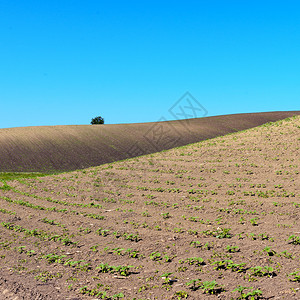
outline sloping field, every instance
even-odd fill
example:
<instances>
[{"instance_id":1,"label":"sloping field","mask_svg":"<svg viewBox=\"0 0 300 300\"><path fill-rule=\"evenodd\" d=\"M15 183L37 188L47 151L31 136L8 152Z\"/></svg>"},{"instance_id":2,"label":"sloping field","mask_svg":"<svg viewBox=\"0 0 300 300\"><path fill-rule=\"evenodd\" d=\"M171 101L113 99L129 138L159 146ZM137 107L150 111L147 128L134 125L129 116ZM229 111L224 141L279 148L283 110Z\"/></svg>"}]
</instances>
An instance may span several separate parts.
<instances>
[{"instance_id":1,"label":"sloping field","mask_svg":"<svg viewBox=\"0 0 300 300\"><path fill-rule=\"evenodd\" d=\"M299 162L300 156L300 116L221 137L166 151L88 169L40 178L3 182L0 191L0 299L209 299L299 299L300 265L300 230L299 226L300 194Z\"/></svg>"},{"instance_id":2,"label":"sloping field","mask_svg":"<svg viewBox=\"0 0 300 300\"><path fill-rule=\"evenodd\" d=\"M257 126L271 121L275 121L298 114L300 110L293 112L276 112L230 115L175 121L150 123L107 125L96 126L88 125L31 127L0 129L0 172L43 172L66 171L80 169L137 156L151 153L184 145Z\"/></svg>"}]
</instances>

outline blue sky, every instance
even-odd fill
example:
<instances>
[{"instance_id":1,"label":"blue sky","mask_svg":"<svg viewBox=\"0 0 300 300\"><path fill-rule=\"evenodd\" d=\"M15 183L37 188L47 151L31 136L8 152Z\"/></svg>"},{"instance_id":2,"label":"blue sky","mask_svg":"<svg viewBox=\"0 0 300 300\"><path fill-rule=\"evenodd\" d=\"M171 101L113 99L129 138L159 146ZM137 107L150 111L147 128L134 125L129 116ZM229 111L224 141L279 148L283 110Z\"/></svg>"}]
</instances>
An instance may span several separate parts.
<instances>
[{"instance_id":1,"label":"blue sky","mask_svg":"<svg viewBox=\"0 0 300 300\"><path fill-rule=\"evenodd\" d=\"M89 124L92 117L100 115L105 118L105 123L123 123L156 121L162 117L169 120L174 119L169 110L186 91L190 92L208 112L208 116L237 113L283 110L299 110L300 80L300 1L249 1L231 0L181 1L147 0L143 1L45 0L0 0L0 128L23 126Z\"/></svg>"}]
</instances>

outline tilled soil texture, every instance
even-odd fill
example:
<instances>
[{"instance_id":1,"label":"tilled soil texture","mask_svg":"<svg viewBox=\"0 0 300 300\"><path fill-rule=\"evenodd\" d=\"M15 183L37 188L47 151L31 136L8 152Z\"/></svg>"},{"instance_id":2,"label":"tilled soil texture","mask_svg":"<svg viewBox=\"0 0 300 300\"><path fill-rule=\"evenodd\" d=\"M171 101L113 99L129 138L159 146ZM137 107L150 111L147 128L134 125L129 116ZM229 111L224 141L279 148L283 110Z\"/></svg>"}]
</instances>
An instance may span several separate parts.
<instances>
[{"instance_id":1,"label":"tilled soil texture","mask_svg":"<svg viewBox=\"0 0 300 300\"><path fill-rule=\"evenodd\" d=\"M15 295L20 299L231 299L261 299L299 299L300 265L300 230L299 226L300 188L299 172L300 120L299 116L244 131L170 150L91 168L42 178L3 182L0 188L0 299L11 299L5 295Z\"/></svg>"},{"instance_id":2,"label":"tilled soil texture","mask_svg":"<svg viewBox=\"0 0 300 300\"><path fill-rule=\"evenodd\" d=\"M67 171L86 168L120 160L164 150L192 143L261 125L271 121L275 121L300 114L300 111L252 113L199 118L184 120L149 123L111 125L85 125L63 126L47 126L0 129L0 172L40 172L49 173L57 171Z\"/></svg>"}]
</instances>

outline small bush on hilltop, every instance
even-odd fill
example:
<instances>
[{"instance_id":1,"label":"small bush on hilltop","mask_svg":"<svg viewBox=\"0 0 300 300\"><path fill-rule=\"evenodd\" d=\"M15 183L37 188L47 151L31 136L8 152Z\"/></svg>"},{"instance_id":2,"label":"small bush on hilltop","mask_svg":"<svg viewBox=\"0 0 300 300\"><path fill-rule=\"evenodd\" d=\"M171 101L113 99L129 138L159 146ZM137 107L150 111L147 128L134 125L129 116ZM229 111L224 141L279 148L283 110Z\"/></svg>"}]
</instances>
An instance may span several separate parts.
<instances>
[{"instance_id":1,"label":"small bush on hilltop","mask_svg":"<svg viewBox=\"0 0 300 300\"><path fill-rule=\"evenodd\" d=\"M94 118L92 118L91 123L92 125L97 124L104 124L104 118L100 117L102 116L98 116Z\"/></svg>"}]
</instances>

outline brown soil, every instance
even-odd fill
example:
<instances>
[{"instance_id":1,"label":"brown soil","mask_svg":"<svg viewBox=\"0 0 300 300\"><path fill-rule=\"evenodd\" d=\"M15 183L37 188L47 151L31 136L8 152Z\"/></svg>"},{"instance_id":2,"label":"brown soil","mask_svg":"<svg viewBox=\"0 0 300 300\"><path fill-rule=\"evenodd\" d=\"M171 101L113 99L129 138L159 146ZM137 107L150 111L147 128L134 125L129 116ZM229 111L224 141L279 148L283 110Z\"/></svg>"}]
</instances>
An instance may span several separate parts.
<instances>
[{"instance_id":1,"label":"brown soil","mask_svg":"<svg viewBox=\"0 0 300 300\"><path fill-rule=\"evenodd\" d=\"M300 111L289 111L287 112L277 112L240 114L210 117L176 121L150 123L91 126L93 125L53 126L31 127L0 129L0 171L5 172L9 171L46 172L75 170L100 165L106 163L138 156L188 144L226 134L250 128L269 122L300 114Z\"/></svg>"},{"instance_id":2,"label":"brown soil","mask_svg":"<svg viewBox=\"0 0 300 300\"><path fill-rule=\"evenodd\" d=\"M300 144L300 116L289 119L182 147L89 169L35 179L8 182L0 187L0 299L121 299L121 292L125 299L209 299L239 299L240 293L233 290L241 286L250 288L243 293L254 291L263 295L253 299L299 299L300 260L300 235L299 220L300 198L299 160ZM206 281L215 281L219 285L205 290Z\"/></svg>"}]
</instances>

